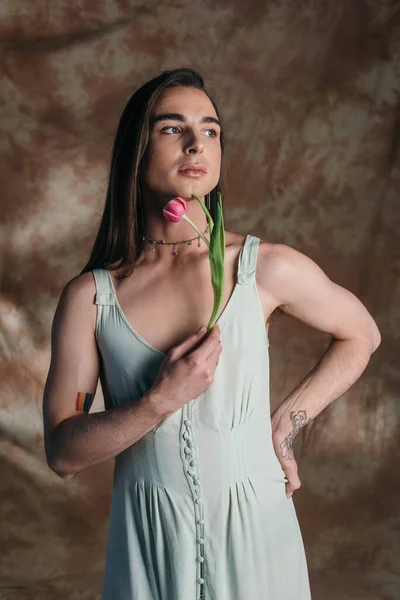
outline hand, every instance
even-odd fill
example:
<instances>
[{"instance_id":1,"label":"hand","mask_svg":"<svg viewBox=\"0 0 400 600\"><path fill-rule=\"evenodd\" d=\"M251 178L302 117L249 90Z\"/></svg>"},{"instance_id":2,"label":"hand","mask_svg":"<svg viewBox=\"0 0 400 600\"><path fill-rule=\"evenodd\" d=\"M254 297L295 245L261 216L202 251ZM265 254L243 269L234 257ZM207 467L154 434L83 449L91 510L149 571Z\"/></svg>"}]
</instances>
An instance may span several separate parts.
<instances>
[{"instance_id":1,"label":"hand","mask_svg":"<svg viewBox=\"0 0 400 600\"><path fill-rule=\"evenodd\" d=\"M193 334L171 349L161 365L155 381L151 389L155 392L158 411L164 418L177 410L184 404L197 397L202 393L213 383L215 373L222 348L219 337L220 333L219 323L215 323L211 330Z\"/></svg>"},{"instance_id":2,"label":"hand","mask_svg":"<svg viewBox=\"0 0 400 600\"><path fill-rule=\"evenodd\" d=\"M293 453L294 432L293 431L286 434L281 432L273 433L272 440L275 452L288 481L286 484L286 494L289 499L292 496L294 491L301 487L301 482L298 473L298 466Z\"/></svg>"}]
</instances>

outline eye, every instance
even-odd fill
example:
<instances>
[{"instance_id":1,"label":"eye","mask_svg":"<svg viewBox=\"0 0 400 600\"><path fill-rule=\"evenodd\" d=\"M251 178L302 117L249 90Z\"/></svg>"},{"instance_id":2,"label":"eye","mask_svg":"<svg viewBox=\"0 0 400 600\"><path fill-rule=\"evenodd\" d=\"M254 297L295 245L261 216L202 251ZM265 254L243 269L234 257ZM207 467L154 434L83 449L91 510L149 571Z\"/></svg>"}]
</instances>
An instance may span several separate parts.
<instances>
[{"instance_id":1,"label":"eye","mask_svg":"<svg viewBox=\"0 0 400 600\"><path fill-rule=\"evenodd\" d=\"M179 129L175 126L167 126L169 127L165 127L160 131L163 132L167 129Z\"/></svg>"},{"instance_id":2,"label":"eye","mask_svg":"<svg viewBox=\"0 0 400 600\"><path fill-rule=\"evenodd\" d=\"M209 131L212 132L213 135L206 137L216 137L218 136L218 132L214 129L212 128L210 128L205 131ZM180 129L176 126L168 126L161 129L161 132L163 132L169 129L173 129L177 130Z\"/></svg>"}]
</instances>

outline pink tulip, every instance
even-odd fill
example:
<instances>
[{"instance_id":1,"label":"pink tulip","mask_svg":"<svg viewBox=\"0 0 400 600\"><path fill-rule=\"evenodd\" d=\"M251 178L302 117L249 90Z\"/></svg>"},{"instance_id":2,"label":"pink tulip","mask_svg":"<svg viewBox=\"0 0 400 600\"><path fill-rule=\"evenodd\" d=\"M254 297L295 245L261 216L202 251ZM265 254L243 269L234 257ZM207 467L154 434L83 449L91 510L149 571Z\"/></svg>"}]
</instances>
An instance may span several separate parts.
<instances>
[{"instance_id":1,"label":"pink tulip","mask_svg":"<svg viewBox=\"0 0 400 600\"><path fill-rule=\"evenodd\" d=\"M181 221L182 217L189 211L189 204L184 198L180 197L175 197L166 204L162 211L164 216L167 221L176 223Z\"/></svg>"}]
</instances>

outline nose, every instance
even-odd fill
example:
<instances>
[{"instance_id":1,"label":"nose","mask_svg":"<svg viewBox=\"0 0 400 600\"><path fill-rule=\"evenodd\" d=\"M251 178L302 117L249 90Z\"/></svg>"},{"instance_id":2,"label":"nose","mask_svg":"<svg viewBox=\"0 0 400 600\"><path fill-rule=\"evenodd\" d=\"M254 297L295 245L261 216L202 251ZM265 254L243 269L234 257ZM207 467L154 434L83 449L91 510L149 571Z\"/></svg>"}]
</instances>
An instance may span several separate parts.
<instances>
[{"instance_id":1,"label":"nose","mask_svg":"<svg viewBox=\"0 0 400 600\"><path fill-rule=\"evenodd\" d=\"M185 151L191 153L199 153L203 152L204 148L204 143L201 137L201 133L192 132L189 136L189 137L185 145Z\"/></svg>"},{"instance_id":2,"label":"nose","mask_svg":"<svg viewBox=\"0 0 400 600\"><path fill-rule=\"evenodd\" d=\"M193 147L189 148L189 153L195 154L198 153L202 153L203 150L197 147Z\"/></svg>"}]
</instances>

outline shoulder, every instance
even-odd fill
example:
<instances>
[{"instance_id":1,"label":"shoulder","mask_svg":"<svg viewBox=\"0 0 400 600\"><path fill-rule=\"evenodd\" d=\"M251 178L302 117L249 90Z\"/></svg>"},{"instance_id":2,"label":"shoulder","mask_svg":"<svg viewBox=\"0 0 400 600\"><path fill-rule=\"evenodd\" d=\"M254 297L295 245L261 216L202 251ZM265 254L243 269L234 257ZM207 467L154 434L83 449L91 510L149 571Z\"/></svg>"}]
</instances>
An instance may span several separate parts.
<instances>
[{"instance_id":1,"label":"shoulder","mask_svg":"<svg viewBox=\"0 0 400 600\"><path fill-rule=\"evenodd\" d=\"M326 283L330 280L317 263L305 254L288 245L279 243L271 243L260 239L259 250L259 259L257 265L257 278L261 286L273 292L276 296L280 303L284 303L294 292L299 293L301 289L309 288Z\"/></svg>"},{"instance_id":2,"label":"shoulder","mask_svg":"<svg viewBox=\"0 0 400 600\"><path fill-rule=\"evenodd\" d=\"M317 264L305 254L286 244L269 242L260 238L259 244L257 266L257 279L261 279L268 277L285 277L292 276L294 272L298 275L306 275L312 271L320 270ZM226 232L226 246L232 246L239 250L243 245L248 234Z\"/></svg>"},{"instance_id":3,"label":"shoulder","mask_svg":"<svg viewBox=\"0 0 400 600\"><path fill-rule=\"evenodd\" d=\"M94 302L96 292L96 288L93 273L92 271L88 271L72 278L65 284L61 292L58 303L55 316L55 322L59 317L66 318L74 318L76 323L81 320L89 319L95 331L96 306Z\"/></svg>"},{"instance_id":4,"label":"shoulder","mask_svg":"<svg viewBox=\"0 0 400 600\"><path fill-rule=\"evenodd\" d=\"M316 264L313 260L303 253L288 245L280 243L273 243L260 239L259 248L259 253L262 263L275 271L289 269L300 268L301 270Z\"/></svg>"},{"instance_id":5,"label":"shoulder","mask_svg":"<svg viewBox=\"0 0 400 600\"><path fill-rule=\"evenodd\" d=\"M70 279L65 285L60 296L67 298L71 301L73 299L76 301L86 301L93 300L96 289L93 273L93 271L88 271Z\"/></svg>"}]
</instances>

